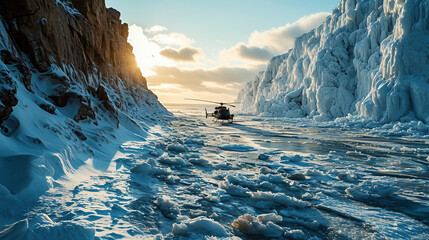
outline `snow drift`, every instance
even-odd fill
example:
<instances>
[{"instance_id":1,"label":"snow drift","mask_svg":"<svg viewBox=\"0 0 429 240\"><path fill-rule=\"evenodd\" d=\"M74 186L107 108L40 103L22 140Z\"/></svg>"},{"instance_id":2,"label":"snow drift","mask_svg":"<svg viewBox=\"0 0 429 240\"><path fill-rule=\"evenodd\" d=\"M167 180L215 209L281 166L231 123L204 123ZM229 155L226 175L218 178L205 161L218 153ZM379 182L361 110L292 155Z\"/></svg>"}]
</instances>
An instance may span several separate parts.
<instances>
[{"instance_id":1,"label":"snow drift","mask_svg":"<svg viewBox=\"0 0 429 240\"><path fill-rule=\"evenodd\" d=\"M429 123L429 0L342 0L338 6L320 27L296 39L294 47L287 53L273 58L265 71L257 75L255 80L247 84L238 95L238 101L242 101L241 111L247 113L294 117L317 117L321 119L331 119L352 114L385 123L400 120L405 116Z\"/></svg>"}]
</instances>

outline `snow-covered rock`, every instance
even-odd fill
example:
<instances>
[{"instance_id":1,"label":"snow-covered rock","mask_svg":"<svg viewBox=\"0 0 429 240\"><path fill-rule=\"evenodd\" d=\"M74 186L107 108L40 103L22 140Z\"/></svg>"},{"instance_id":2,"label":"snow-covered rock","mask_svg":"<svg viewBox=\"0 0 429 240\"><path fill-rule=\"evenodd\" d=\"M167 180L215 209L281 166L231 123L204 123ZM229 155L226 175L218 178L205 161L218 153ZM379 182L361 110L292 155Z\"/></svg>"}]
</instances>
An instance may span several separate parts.
<instances>
[{"instance_id":1,"label":"snow-covered rock","mask_svg":"<svg viewBox=\"0 0 429 240\"><path fill-rule=\"evenodd\" d=\"M429 123L429 0L341 0L338 6L320 27L296 39L295 45L288 53L273 58L265 71L256 76L255 80L247 84L238 96L238 101L243 102L240 111L255 114L295 117L316 117L316 120L328 120L353 114L385 123L399 120L405 116L410 115L425 123Z\"/></svg>"},{"instance_id":2,"label":"snow-covered rock","mask_svg":"<svg viewBox=\"0 0 429 240\"><path fill-rule=\"evenodd\" d=\"M81 0L1 1L0 24L0 190L3 199L36 200L38 195L52 187L56 180L63 176L76 173L78 168L101 155L105 156L114 155L114 150L126 140L135 137L146 137L150 123L155 124L157 118L168 113L158 101L156 96L147 88L146 81L136 63L131 46L127 41L128 35L128 25L121 22L119 12L113 9L107 9L104 0L85 1ZM137 171L143 171L145 166L140 166ZM8 208L5 203L0 208Z\"/></svg>"}]
</instances>

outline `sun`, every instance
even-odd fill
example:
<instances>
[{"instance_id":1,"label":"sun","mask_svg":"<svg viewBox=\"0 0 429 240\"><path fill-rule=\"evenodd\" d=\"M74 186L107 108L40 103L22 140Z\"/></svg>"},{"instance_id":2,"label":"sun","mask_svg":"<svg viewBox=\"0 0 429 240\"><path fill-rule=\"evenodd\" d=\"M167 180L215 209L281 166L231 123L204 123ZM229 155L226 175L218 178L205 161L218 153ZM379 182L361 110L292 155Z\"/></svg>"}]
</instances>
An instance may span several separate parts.
<instances>
[{"instance_id":1,"label":"sun","mask_svg":"<svg viewBox=\"0 0 429 240\"><path fill-rule=\"evenodd\" d=\"M172 66L173 64L172 60L167 59L160 55L160 52L162 49L158 44L150 40L145 34L143 28L136 25L130 25L129 30L128 42L133 46L133 52L136 58L137 63L143 75L146 77L152 76L156 74L153 70L153 67L158 66Z\"/></svg>"}]
</instances>

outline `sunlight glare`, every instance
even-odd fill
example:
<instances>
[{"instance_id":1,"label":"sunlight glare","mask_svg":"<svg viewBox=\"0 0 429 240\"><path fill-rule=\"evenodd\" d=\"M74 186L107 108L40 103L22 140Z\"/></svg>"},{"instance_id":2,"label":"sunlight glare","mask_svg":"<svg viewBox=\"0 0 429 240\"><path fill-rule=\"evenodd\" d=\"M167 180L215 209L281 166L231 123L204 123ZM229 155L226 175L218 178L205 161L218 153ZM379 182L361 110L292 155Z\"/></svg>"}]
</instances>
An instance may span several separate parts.
<instances>
[{"instance_id":1,"label":"sunlight glare","mask_svg":"<svg viewBox=\"0 0 429 240\"><path fill-rule=\"evenodd\" d=\"M158 53L161 51L161 47L157 44L149 40L145 35L143 30L140 26L134 25L129 26L129 35L128 39L129 43L133 46L133 52L136 57L137 63L141 70L143 75L146 77L155 75L155 72L151 69L155 66L172 66L174 65L172 61L163 57Z\"/></svg>"}]
</instances>

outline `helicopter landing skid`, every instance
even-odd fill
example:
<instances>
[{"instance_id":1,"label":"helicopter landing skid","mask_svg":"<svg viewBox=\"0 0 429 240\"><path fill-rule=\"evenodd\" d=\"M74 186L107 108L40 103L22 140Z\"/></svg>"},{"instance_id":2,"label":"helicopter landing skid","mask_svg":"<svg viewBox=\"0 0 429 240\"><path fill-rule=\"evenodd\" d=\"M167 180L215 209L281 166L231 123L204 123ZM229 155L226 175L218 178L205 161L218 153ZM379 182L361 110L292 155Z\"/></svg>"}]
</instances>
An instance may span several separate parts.
<instances>
[{"instance_id":1,"label":"helicopter landing skid","mask_svg":"<svg viewBox=\"0 0 429 240\"><path fill-rule=\"evenodd\" d=\"M223 123L226 121L228 122L226 123L232 124L233 123L233 119L229 119L225 120L226 119L221 119L213 118L213 122L219 122L219 121Z\"/></svg>"}]
</instances>

